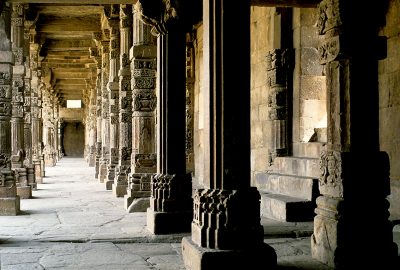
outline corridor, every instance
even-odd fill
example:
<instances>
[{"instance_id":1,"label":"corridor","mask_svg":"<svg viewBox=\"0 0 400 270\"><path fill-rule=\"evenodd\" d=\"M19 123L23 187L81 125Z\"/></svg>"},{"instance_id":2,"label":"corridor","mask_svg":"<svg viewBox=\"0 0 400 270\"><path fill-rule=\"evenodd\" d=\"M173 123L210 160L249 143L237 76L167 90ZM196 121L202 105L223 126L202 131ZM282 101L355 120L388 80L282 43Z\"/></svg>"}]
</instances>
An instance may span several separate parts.
<instances>
[{"instance_id":1,"label":"corridor","mask_svg":"<svg viewBox=\"0 0 400 270\"><path fill-rule=\"evenodd\" d=\"M123 207L123 198L114 197L111 192L106 190L104 184L94 180L94 168L88 166L84 159L63 157L54 167L47 167L43 184L38 184L38 190L33 192L33 198L21 200L21 216L0 216L0 250L1 270L62 269L131 269L136 270L149 269L172 270L184 269L181 253L181 240L186 234L153 235L146 230L146 213L127 213ZM311 259L309 235L312 231L312 223L280 223L264 219L265 241L275 249L278 255L278 264L280 269L330 269Z\"/></svg>"}]
</instances>

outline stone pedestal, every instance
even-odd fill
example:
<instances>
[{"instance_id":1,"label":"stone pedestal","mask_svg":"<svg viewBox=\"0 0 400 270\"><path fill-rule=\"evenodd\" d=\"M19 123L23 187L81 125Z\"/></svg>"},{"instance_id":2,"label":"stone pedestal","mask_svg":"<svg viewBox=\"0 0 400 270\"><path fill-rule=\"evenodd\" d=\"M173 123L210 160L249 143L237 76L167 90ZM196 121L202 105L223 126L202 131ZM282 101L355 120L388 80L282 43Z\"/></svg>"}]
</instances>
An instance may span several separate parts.
<instances>
[{"instance_id":1,"label":"stone pedestal","mask_svg":"<svg viewBox=\"0 0 400 270\"><path fill-rule=\"evenodd\" d=\"M156 174L152 176L151 183L151 189L150 206L147 210L147 229L154 234L161 234L187 232L190 232L190 222L193 218L192 207L192 201L188 194L191 194L191 175L180 175Z\"/></svg>"},{"instance_id":2,"label":"stone pedestal","mask_svg":"<svg viewBox=\"0 0 400 270\"><path fill-rule=\"evenodd\" d=\"M192 219L192 211L180 212L163 212L155 211L151 208L147 208L147 229L151 232L155 234L168 234L175 233L190 232L190 227L188 225Z\"/></svg>"},{"instance_id":3,"label":"stone pedestal","mask_svg":"<svg viewBox=\"0 0 400 270\"><path fill-rule=\"evenodd\" d=\"M129 213L134 212L146 212L148 207L150 207L150 192L151 178L152 174L140 173L136 174L132 173L129 176L129 180L127 189L127 193L124 197L124 206Z\"/></svg>"},{"instance_id":4,"label":"stone pedestal","mask_svg":"<svg viewBox=\"0 0 400 270\"><path fill-rule=\"evenodd\" d=\"M190 237L184 237L182 241L182 254L185 259L184 263L186 270L216 270L227 269L231 270L254 269L275 269L277 257L273 248L266 244L262 243L258 245L248 247L248 249L218 250L200 247L192 241Z\"/></svg>"},{"instance_id":5,"label":"stone pedestal","mask_svg":"<svg viewBox=\"0 0 400 270\"><path fill-rule=\"evenodd\" d=\"M17 194L17 191L15 183L15 177L13 171L6 169L0 169L0 216L18 215L20 211L20 198Z\"/></svg>"},{"instance_id":6,"label":"stone pedestal","mask_svg":"<svg viewBox=\"0 0 400 270\"><path fill-rule=\"evenodd\" d=\"M32 188L29 184L28 186L27 169L25 168L16 168L14 169L13 170L15 175L17 186L17 195L22 199L28 199L32 197Z\"/></svg>"}]
</instances>

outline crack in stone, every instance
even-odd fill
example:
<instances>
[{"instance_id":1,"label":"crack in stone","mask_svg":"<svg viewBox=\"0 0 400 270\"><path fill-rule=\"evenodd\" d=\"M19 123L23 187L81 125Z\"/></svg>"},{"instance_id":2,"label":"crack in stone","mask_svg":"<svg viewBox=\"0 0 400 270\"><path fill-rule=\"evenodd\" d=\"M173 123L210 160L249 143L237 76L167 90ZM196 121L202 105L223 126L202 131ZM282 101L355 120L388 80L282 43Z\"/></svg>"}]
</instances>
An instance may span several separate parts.
<instances>
[{"instance_id":1,"label":"crack in stone","mask_svg":"<svg viewBox=\"0 0 400 270\"><path fill-rule=\"evenodd\" d=\"M120 221L126 217L123 216L117 219L108 221L100 225L99 227L102 227L111 223Z\"/></svg>"}]
</instances>

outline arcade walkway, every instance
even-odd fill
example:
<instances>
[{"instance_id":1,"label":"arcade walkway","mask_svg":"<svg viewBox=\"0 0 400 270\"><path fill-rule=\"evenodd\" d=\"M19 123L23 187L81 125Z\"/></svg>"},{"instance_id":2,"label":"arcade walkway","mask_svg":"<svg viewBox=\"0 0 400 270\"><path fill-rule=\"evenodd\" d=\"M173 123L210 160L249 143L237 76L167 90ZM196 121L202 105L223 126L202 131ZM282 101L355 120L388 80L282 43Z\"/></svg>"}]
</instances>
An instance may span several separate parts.
<instances>
[{"instance_id":1,"label":"arcade walkway","mask_svg":"<svg viewBox=\"0 0 400 270\"><path fill-rule=\"evenodd\" d=\"M46 168L46 176L43 184L38 184L38 190L33 192L34 199L21 200L22 215L16 216L0 216L0 250L1 270L62 269L108 269L122 269L145 270L149 269L172 270L184 269L181 253L181 238L190 234L160 235L154 236L146 231L146 213L126 213L123 207L123 199L114 197L110 191L106 191L104 185L94 180L94 169L88 166L83 159L63 158L56 166ZM262 220L265 230L265 240L277 251L279 269L329 269L310 258L310 234L312 230L312 223L279 223L268 220Z\"/></svg>"}]
</instances>

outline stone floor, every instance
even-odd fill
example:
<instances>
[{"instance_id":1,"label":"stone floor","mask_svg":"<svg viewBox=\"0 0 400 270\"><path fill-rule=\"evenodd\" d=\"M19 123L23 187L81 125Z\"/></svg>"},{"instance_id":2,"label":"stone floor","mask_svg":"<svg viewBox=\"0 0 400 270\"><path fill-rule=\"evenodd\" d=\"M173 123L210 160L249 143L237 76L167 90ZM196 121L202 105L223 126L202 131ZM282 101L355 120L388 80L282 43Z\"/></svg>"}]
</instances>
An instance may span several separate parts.
<instances>
[{"instance_id":1,"label":"stone floor","mask_svg":"<svg viewBox=\"0 0 400 270\"><path fill-rule=\"evenodd\" d=\"M123 198L116 198L111 191L106 191L105 185L94 180L94 168L90 168L83 159L64 158L54 167L46 168L46 176L43 184L38 184L38 190L33 192L34 198L21 201L22 214L17 216L0 216L0 270L61 269L126 269L143 270L147 269L176 270L184 269L181 253L181 238L190 234L161 235L155 236L146 231L146 213L127 213L123 207ZM265 232L265 241L277 251L279 269L330 269L310 257L310 237L313 226L312 222L298 223L282 223L262 218ZM400 230L396 236L400 243Z\"/></svg>"}]
</instances>

